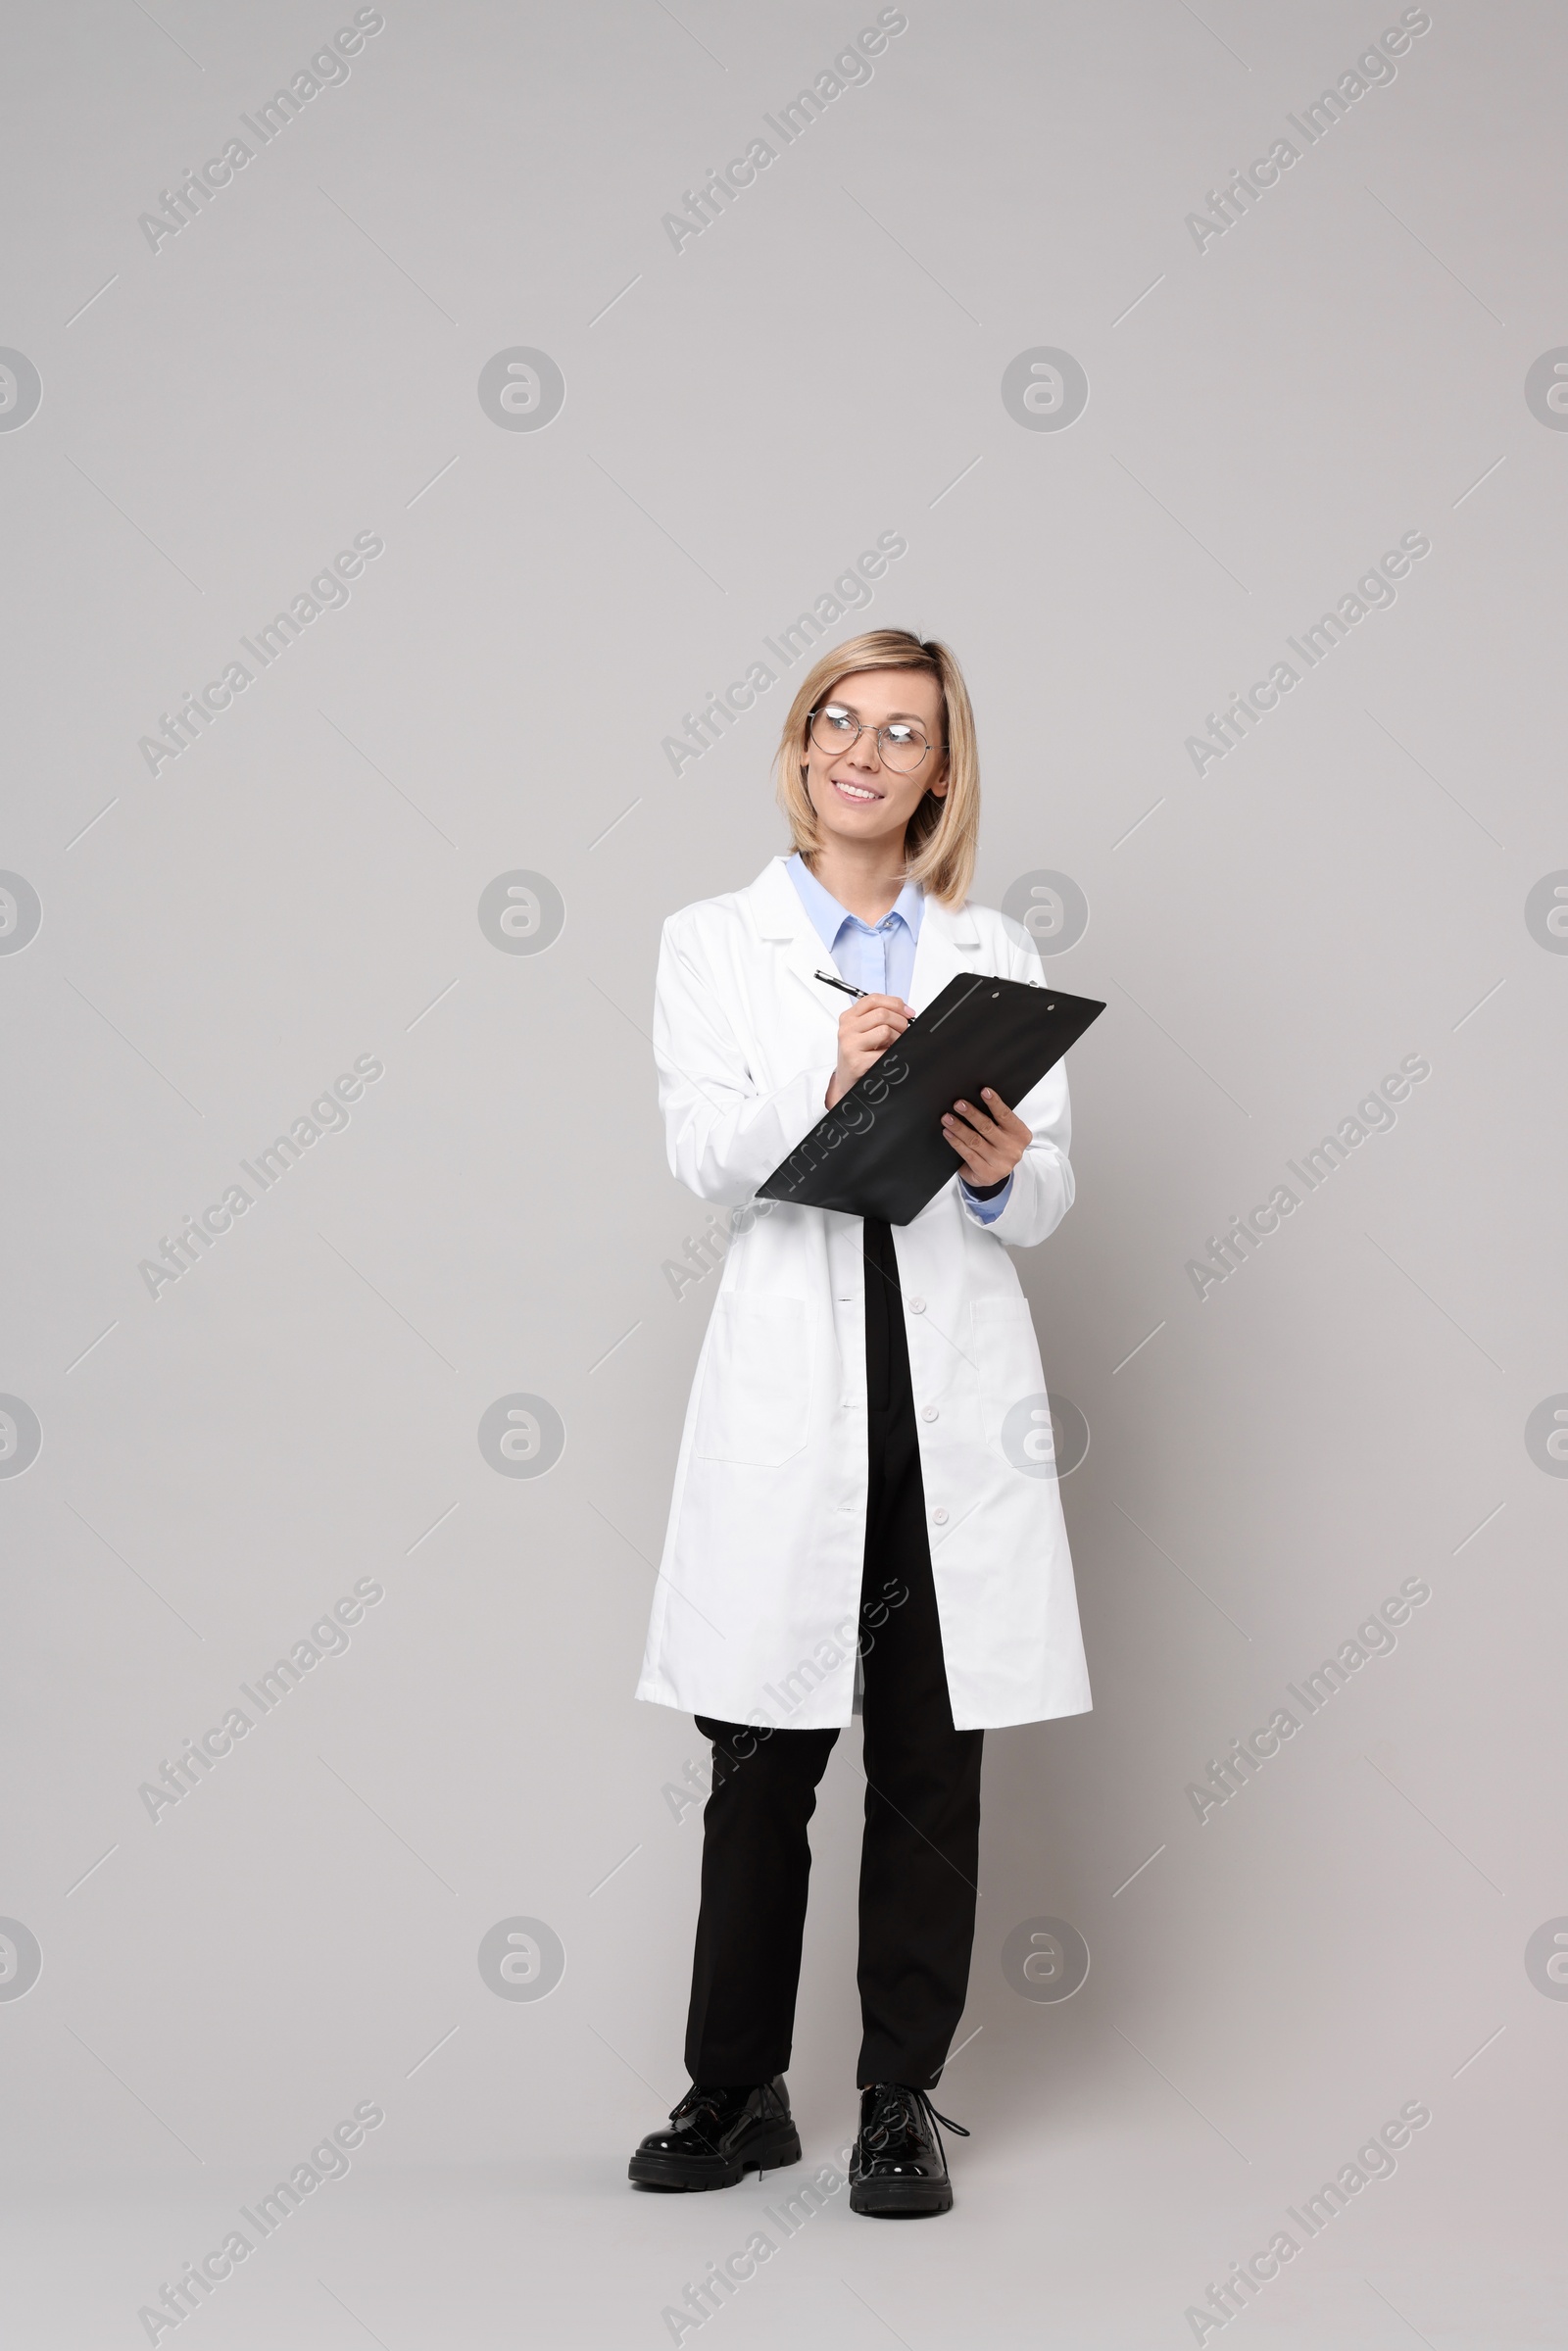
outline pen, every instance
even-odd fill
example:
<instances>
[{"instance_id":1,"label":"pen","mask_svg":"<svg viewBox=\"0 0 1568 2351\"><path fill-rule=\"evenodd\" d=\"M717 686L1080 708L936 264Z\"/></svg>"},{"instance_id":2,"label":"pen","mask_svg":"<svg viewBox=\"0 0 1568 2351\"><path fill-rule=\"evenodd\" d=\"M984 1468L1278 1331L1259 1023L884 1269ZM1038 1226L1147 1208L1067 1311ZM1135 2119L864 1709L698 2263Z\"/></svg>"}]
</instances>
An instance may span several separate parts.
<instances>
[{"instance_id":1,"label":"pen","mask_svg":"<svg viewBox=\"0 0 1568 2351\"><path fill-rule=\"evenodd\" d=\"M818 969L813 975L820 981L837 989L858 1000L866 996L869 992L853 986L834 975Z\"/></svg>"}]
</instances>

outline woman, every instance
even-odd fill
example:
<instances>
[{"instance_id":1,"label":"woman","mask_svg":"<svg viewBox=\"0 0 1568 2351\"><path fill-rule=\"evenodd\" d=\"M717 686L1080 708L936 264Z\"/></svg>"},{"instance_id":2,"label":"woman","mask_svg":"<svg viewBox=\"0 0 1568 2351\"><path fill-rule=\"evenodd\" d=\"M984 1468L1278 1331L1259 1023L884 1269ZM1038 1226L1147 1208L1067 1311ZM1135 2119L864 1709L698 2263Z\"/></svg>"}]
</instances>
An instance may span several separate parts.
<instances>
[{"instance_id":1,"label":"woman","mask_svg":"<svg viewBox=\"0 0 1568 2351\"><path fill-rule=\"evenodd\" d=\"M853 2210L886 2217L948 2211L953 2193L931 2099L965 2001L976 1895L981 1747L985 1729L1086 1711L1091 1701L1055 1476L1040 1357L1009 1251L1044 1241L1073 1200L1066 1080L1059 1064L1015 1110L990 1094L944 1116L955 1177L907 1227L754 1200L771 1171L959 970L1039 980L1039 959L1019 926L965 901L975 856L980 787L973 716L958 665L943 644L878 629L818 660L794 699L777 755L777 790L795 844L744 891L683 908L663 928L654 1037L671 1168L700 1199L734 1210L730 1246L688 1408L639 1696L692 1711L713 1750L686 2054L693 2088L631 2159L630 2178L644 2187L712 2188L801 2158L786 2091L809 1864L807 1829L829 1752L854 1710L863 1712L866 1807L859 1894L860 2122L851 2173ZM1003 1449L1003 1423L1015 1405L1030 1406L1027 1462ZM864 993L848 1005L824 970Z\"/></svg>"}]
</instances>

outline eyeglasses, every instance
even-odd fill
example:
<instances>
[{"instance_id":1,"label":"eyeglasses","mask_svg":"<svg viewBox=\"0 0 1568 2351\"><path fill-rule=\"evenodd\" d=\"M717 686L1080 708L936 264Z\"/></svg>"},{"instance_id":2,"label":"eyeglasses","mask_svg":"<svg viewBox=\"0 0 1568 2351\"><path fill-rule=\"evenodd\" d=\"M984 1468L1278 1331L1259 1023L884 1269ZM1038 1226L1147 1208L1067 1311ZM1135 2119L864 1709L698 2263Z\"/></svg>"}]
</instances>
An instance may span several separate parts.
<instances>
[{"instance_id":1,"label":"eyeglasses","mask_svg":"<svg viewBox=\"0 0 1568 2351\"><path fill-rule=\"evenodd\" d=\"M811 742L820 752L831 757L850 752L866 730L873 733L879 758L890 770L897 773L914 773L932 748L920 729L907 721L895 721L874 729L858 720L846 706L826 705L809 714L808 729Z\"/></svg>"}]
</instances>

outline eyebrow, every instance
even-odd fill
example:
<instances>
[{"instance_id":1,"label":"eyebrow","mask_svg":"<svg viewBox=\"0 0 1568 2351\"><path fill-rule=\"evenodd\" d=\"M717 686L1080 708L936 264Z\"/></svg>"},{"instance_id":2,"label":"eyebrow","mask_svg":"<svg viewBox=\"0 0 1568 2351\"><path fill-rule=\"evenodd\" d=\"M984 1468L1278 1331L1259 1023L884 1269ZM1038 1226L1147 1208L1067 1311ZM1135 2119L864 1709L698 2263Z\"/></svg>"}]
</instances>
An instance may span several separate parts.
<instances>
[{"instance_id":1,"label":"eyebrow","mask_svg":"<svg viewBox=\"0 0 1568 2351\"><path fill-rule=\"evenodd\" d=\"M902 719L924 725L929 722L919 713L896 710L887 714L883 724ZM841 708L858 717L860 713L858 708L850 704L842 697L830 696L823 708Z\"/></svg>"}]
</instances>

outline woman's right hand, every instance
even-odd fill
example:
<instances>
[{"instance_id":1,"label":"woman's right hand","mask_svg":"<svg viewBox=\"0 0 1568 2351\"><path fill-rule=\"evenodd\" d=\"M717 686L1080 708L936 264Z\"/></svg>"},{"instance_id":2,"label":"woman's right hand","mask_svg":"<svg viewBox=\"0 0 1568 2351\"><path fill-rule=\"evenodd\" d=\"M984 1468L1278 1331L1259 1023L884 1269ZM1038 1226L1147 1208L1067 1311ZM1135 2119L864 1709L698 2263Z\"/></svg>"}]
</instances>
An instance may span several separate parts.
<instances>
[{"instance_id":1,"label":"woman's right hand","mask_svg":"<svg viewBox=\"0 0 1568 2351\"><path fill-rule=\"evenodd\" d=\"M913 1016L913 1008L903 1000L887 995L868 995L852 1005L838 1020L838 1062L825 1098L825 1106L831 1108L902 1034Z\"/></svg>"}]
</instances>

